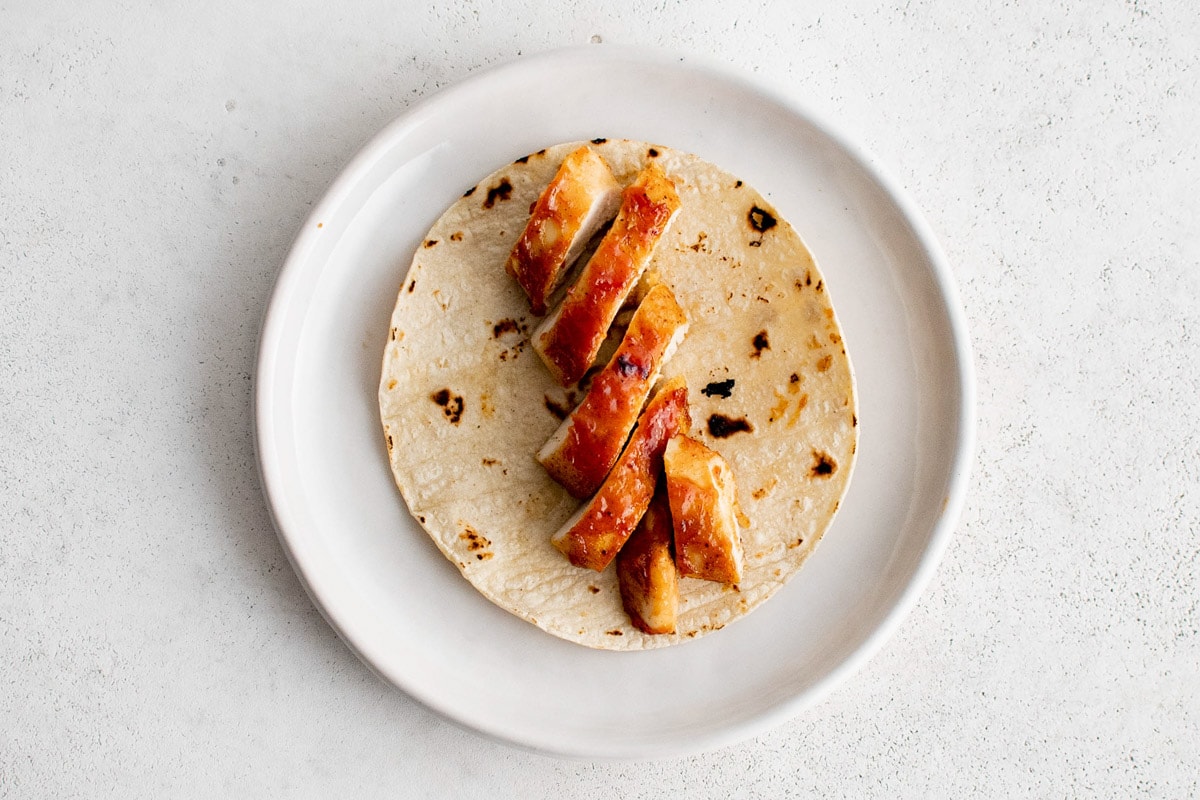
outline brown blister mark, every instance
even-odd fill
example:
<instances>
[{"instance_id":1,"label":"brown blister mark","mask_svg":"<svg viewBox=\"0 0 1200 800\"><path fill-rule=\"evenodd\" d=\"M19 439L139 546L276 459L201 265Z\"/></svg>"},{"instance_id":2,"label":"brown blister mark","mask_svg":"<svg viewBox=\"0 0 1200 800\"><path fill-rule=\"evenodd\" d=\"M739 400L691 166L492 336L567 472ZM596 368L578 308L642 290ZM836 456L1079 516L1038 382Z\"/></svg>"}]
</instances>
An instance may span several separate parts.
<instances>
[{"instance_id":1,"label":"brown blister mark","mask_svg":"<svg viewBox=\"0 0 1200 800\"><path fill-rule=\"evenodd\" d=\"M825 308L823 313L828 320L832 321L834 316L833 308Z\"/></svg>"},{"instance_id":2,"label":"brown blister mark","mask_svg":"<svg viewBox=\"0 0 1200 800\"><path fill-rule=\"evenodd\" d=\"M529 155L526 155L516 159L513 163L516 164L524 164L528 162L530 157Z\"/></svg>"},{"instance_id":3,"label":"brown blister mark","mask_svg":"<svg viewBox=\"0 0 1200 800\"><path fill-rule=\"evenodd\" d=\"M600 592L602 590L597 586L593 585L589 585L588 588L589 592L595 594Z\"/></svg>"},{"instance_id":4,"label":"brown blister mark","mask_svg":"<svg viewBox=\"0 0 1200 800\"><path fill-rule=\"evenodd\" d=\"M477 553L476 556L477 560L487 560L492 558L494 554L490 552Z\"/></svg>"},{"instance_id":5,"label":"brown blister mark","mask_svg":"<svg viewBox=\"0 0 1200 800\"><path fill-rule=\"evenodd\" d=\"M493 466L499 463L499 461L495 459L491 458L486 458L486 457L482 459L482 464L485 466Z\"/></svg>"},{"instance_id":6,"label":"brown blister mark","mask_svg":"<svg viewBox=\"0 0 1200 800\"><path fill-rule=\"evenodd\" d=\"M528 213L532 215L537 205L537 200L531 202L528 208Z\"/></svg>"},{"instance_id":7,"label":"brown blister mark","mask_svg":"<svg viewBox=\"0 0 1200 800\"><path fill-rule=\"evenodd\" d=\"M790 394L794 394L799 391L802 380L801 376L797 373L792 373L789 378L788 391Z\"/></svg>"},{"instance_id":8,"label":"brown blister mark","mask_svg":"<svg viewBox=\"0 0 1200 800\"><path fill-rule=\"evenodd\" d=\"M398 331L395 327L391 328L389 333L389 337L391 341L397 341L397 335Z\"/></svg>"},{"instance_id":9,"label":"brown blister mark","mask_svg":"<svg viewBox=\"0 0 1200 800\"><path fill-rule=\"evenodd\" d=\"M708 383L701 391L701 394L710 397L730 398L735 384L735 380L731 378L721 381L716 381Z\"/></svg>"},{"instance_id":10,"label":"brown blister mark","mask_svg":"<svg viewBox=\"0 0 1200 800\"><path fill-rule=\"evenodd\" d=\"M687 632L687 634L686 634L688 638L694 638L698 633L698 631L694 630L692 630Z\"/></svg>"},{"instance_id":11,"label":"brown blister mark","mask_svg":"<svg viewBox=\"0 0 1200 800\"><path fill-rule=\"evenodd\" d=\"M462 231L457 231L453 233L449 237L451 241L458 242L462 240L464 235Z\"/></svg>"},{"instance_id":12,"label":"brown blister mark","mask_svg":"<svg viewBox=\"0 0 1200 800\"><path fill-rule=\"evenodd\" d=\"M794 549L801 546L804 541L802 537L797 539L793 542L789 542L788 549Z\"/></svg>"},{"instance_id":13,"label":"brown blister mark","mask_svg":"<svg viewBox=\"0 0 1200 800\"><path fill-rule=\"evenodd\" d=\"M751 496L756 500L762 500L774 489L777 484L777 478L773 478L763 486L753 491Z\"/></svg>"},{"instance_id":14,"label":"brown blister mark","mask_svg":"<svg viewBox=\"0 0 1200 800\"><path fill-rule=\"evenodd\" d=\"M498 183L487 190L487 195L482 206L485 209L490 209L495 205L497 201L506 201L510 198L512 190L512 185L507 177L502 177Z\"/></svg>"},{"instance_id":15,"label":"brown blister mark","mask_svg":"<svg viewBox=\"0 0 1200 800\"><path fill-rule=\"evenodd\" d=\"M473 186L465 191L462 196L463 198L470 197L476 190L478 186Z\"/></svg>"},{"instance_id":16,"label":"brown blister mark","mask_svg":"<svg viewBox=\"0 0 1200 800\"><path fill-rule=\"evenodd\" d=\"M829 333L829 338L832 343L837 344L841 343L842 340L840 335L835 331Z\"/></svg>"},{"instance_id":17,"label":"brown blister mark","mask_svg":"<svg viewBox=\"0 0 1200 800\"><path fill-rule=\"evenodd\" d=\"M460 423L464 408L463 396L455 395L446 387L431 394L430 399L436 404L442 407L444 414L451 423L457 425Z\"/></svg>"},{"instance_id":18,"label":"brown blister mark","mask_svg":"<svg viewBox=\"0 0 1200 800\"><path fill-rule=\"evenodd\" d=\"M719 439L727 438L737 433L746 432L752 433L754 429L751 423L744 417L735 419L721 414L711 414L707 421L707 428L710 435Z\"/></svg>"},{"instance_id":19,"label":"brown blister mark","mask_svg":"<svg viewBox=\"0 0 1200 800\"><path fill-rule=\"evenodd\" d=\"M823 290L823 280L819 280L815 288L815 291L820 292L824 291Z\"/></svg>"},{"instance_id":20,"label":"brown blister mark","mask_svg":"<svg viewBox=\"0 0 1200 800\"><path fill-rule=\"evenodd\" d=\"M468 551L475 553L487 550L491 546L492 542L468 524L463 523L463 529L458 538L465 542Z\"/></svg>"},{"instance_id":21,"label":"brown blister mark","mask_svg":"<svg viewBox=\"0 0 1200 800\"><path fill-rule=\"evenodd\" d=\"M740 188L744 185L742 180L737 180L734 185L734 188Z\"/></svg>"},{"instance_id":22,"label":"brown blister mark","mask_svg":"<svg viewBox=\"0 0 1200 800\"><path fill-rule=\"evenodd\" d=\"M393 378L388 380L387 387L388 390L394 390L397 385L397 380Z\"/></svg>"},{"instance_id":23,"label":"brown blister mark","mask_svg":"<svg viewBox=\"0 0 1200 800\"><path fill-rule=\"evenodd\" d=\"M852 416L852 427L857 427L858 423L857 416L858 415L854 414Z\"/></svg>"},{"instance_id":24,"label":"brown blister mark","mask_svg":"<svg viewBox=\"0 0 1200 800\"><path fill-rule=\"evenodd\" d=\"M816 367L819 372L825 372L831 367L833 359L832 360L832 355L826 354L817 361Z\"/></svg>"},{"instance_id":25,"label":"brown blister mark","mask_svg":"<svg viewBox=\"0 0 1200 800\"><path fill-rule=\"evenodd\" d=\"M390 455L394 447L393 438L389 432L386 436L386 447Z\"/></svg>"},{"instance_id":26,"label":"brown blister mark","mask_svg":"<svg viewBox=\"0 0 1200 800\"><path fill-rule=\"evenodd\" d=\"M423 247L427 249L435 246L438 244L438 240L434 239L429 239L424 242Z\"/></svg>"},{"instance_id":27,"label":"brown blister mark","mask_svg":"<svg viewBox=\"0 0 1200 800\"><path fill-rule=\"evenodd\" d=\"M323 228L323 222L319 222L318 221L317 226L318 229Z\"/></svg>"},{"instance_id":28,"label":"brown blister mark","mask_svg":"<svg viewBox=\"0 0 1200 800\"><path fill-rule=\"evenodd\" d=\"M407 289L408 293L412 293L414 291L416 282L414 277L410 282Z\"/></svg>"},{"instance_id":29,"label":"brown blister mark","mask_svg":"<svg viewBox=\"0 0 1200 800\"><path fill-rule=\"evenodd\" d=\"M607 138L601 137L590 140L592 144L596 145L600 145L605 143L608 141Z\"/></svg>"},{"instance_id":30,"label":"brown blister mark","mask_svg":"<svg viewBox=\"0 0 1200 800\"><path fill-rule=\"evenodd\" d=\"M819 340L815 334L811 335L807 345L810 350L820 349L825 345Z\"/></svg>"},{"instance_id":31,"label":"brown blister mark","mask_svg":"<svg viewBox=\"0 0 1200 800\"><path fill-rule=\"evenodd\" d=\"M706 241L708 237L707 233L701 230L698 234L696 242L688 247L694 252L709 252Z\"/></svg>"},{"instance_id":32,"label":"brown blister mark","mask_svg":"<svg viewBox=\"0 0 1200 800\"><path fill-rule=\"evenodd\" d=\"M771 229L776 226L777 222L776 218L769 212L755 205L753 205L748 213L747 218L752 229L761 234Z\"/></svg>"},{"instance_id":33,"label":"brown blister mark","mask_svg":"<svg viewBox=\"0 0 1200 800\"><path fill-rule=\"evenodd\" d=\"M439 289L435 289L432 294L437 301L442 310L443 311L447 311L449 307L449 303L443 299L442 295Z\"/></svg>"},{"instance_id":34,"label":"brown blister mark","mask_svg":"<svg viewBox=\"0 0 1200 800\"><path fill-rule=\"evenodd\" d=\"M613 629L605 632L610 636L623 636L623 632L618 629Z\"/></svg>"},{"instance_id":35,"label":"brown blister mark","mask_svg":"<svg viewBox=\"0 0 1200 800\"><path fill-rule=\"evenodd\" d=\"M767 304L771 303L769 299L760 295L755 296L756 301Z\"/></svg>"},{"instance_id":36,"label":"brown blister mark","mask_svg":"<svg viewBox=\"0 0 1200 800\"><path fill-rule=\"evenodd\" d=\"M753 240L748 243L748 246L758 248L762 246L762 240L761 239L757 240Z\"/></svg>"},{"instance_id":37,"label":"brown blister mark","mask_svg":"<svg viewBox=\"0 0 1200 800\"><path fill-rule=\"evenodd\" d=\"M837 463L831 456L825 453L813 450L814 463L811 469L811 473L812 477L828 478L836 472L837 468Z\"/></svg>"},{"instance_id":38,"label":"brown blister mark","mask_svg":"<svg viewBox=\"0 0 1200 800\"><path fill-rule=\"evenodd\" d=\"M776 568L774 571L774 576L776 577L780 577L781 575L781 568Z\"/></svg>"},{"instance_id":39,"label":"brown blister mark","mask_svg":"<svg viewBox=\"0 0 1200 800\"><path fill-rule=\"evenodd\" d=\"M760 358L763 350L770 350L769 340L767 331L765 329L760 331L752 338L752 343L753 351L749 357L756 359Z\"/></svg>"},{"instance_id":40,"label":"brown blister mark","mask_svg":"<svg viewBox=\"0 0 1200 800\"><path fill-rule=\"evenodd\" d=\"M787 425L789 429L794 427L808 403L809 398L807 394L803 394L798 398L797 403L791 415L788 420Z\"/></svg>"},{"instance_id":41,"label":"brown blister mark","mask_svg":"<svg viewBox=\"0 0 1200 800\"><path fill-rule=\"evenodd\" d=\"M490 397L486 392L481 395L481 413L484 418L493 418L495 411L495 407Z\"/></svg>"},{"instance_id":42,"label":"brown blister mark","mask_svg":"<svg viewBox=\"0 0 1200 800\"><path fill-rule=\"evenodd\" d=\"M422 525L426 523L426 518L422 515L418 515L418 520Z\"/></svg>"},{"instance_id":43,"label":"brown blister mark","mask_svg":"<svg viewBox=\"0 0 1200 800\"><path fill-rule=\"evenodd\" d=\"M652 147L647 150L647 156L650 158L657 158L659 155L659 151L655 148Z\"/></svg>"},{"instance_id":44,"label":"brown blister mark","mask_svg":"<svg viewBox=\"0 0 1200 800\"><path fill-rule=\"evenodd\" d=\"M775 390L776 403L770 410L768 418L769 423L774 423L785 416L789 403L789 399L784 395Z\"/></svg>"}]
</instances>

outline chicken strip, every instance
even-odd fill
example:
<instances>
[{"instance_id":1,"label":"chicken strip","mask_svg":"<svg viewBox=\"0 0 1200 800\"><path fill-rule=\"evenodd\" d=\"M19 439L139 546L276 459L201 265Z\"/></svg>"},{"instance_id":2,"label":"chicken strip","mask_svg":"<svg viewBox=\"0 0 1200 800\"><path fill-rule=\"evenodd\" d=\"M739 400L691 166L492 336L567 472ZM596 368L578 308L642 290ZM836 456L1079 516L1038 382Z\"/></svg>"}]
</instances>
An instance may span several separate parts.
<instances>
[{"instance_id":1,"label":"chicken strip","mask_svg":"<svg viewBox=\"0 0 1200 800\"><path fill-rule=\"evenodd\" d=\"M546 301L567 274L572 262L579 256L592 236L616 214L621 203L620 186L602 158L585 145L570 153L536 203L529 221L508 258L506 270L521 286L529 297L532 312L539 317L546 313Z\"/></svg>"},{"instance_id":2,"label":"chicken strip","mask_svg":"<svg viewBox=\"0 0 1200 800\"><path fill-rule=\"evenodd\" d=\"M678 575L672 552L673 529L665 487L661 481L642 520L616 558L616 567L622 604L635 627L648 634L666 634L675 632L679 600Z\"/></svg>"},{"instance_id":3,"label":"chicken strip","mask_svg":"<svg viewBox=\"0 0 1200 800\"><path fill-rule=\"evenodd\" d=\"M667 382L659 389L642 414L624 451L596 494L579 509L552 538L553 545L566 555L573 565L601 571L607 567L632 533L648 507L662 468L662 454L670 437L690 429L687 388L683 378L677 377Z\"/></svg>"},{"instance_id":4,"label":"chicken strip","mask_svg":"<svg viewBox=\"0 0 1200 800\"><path fill-rule=\"evenodd\" d=\"M673 183L659 167L652 163L640 173L634 183L624 190L621 208L614 223L561 303L533 333L533 346L555 379L564 386L577 382L592 364L611 324L630 291L638 281L679 209L680 202Z\"/></svg>"},{"instance_id":5,"label":"chicken strip","mask_svg":"<svg viewBox=\"0 0 1200 800\"><path fill-rule=\"evenodd\" d=\"M668 286L660 284L651 288L634 314L618 348L605 367L592 378L587 394L536 456L550 475L575 497L587 498L597 490L620 454L662 366L687 332L687 319Z\"/></svg>"},{"instance_id":6,"label":"chicken strip","mask_svg":"<svg viewBox=\"0 0 1200 800\"><path fill-rule=\"evenodd\" d=\"M664 453L664 466L671 516L674 524L676 562L680 575L731 584L741 581L743 555L738 523L736 489L730 467L720 455L700 442L685 435L671 438Z\"/></svg>"}]
</instances>

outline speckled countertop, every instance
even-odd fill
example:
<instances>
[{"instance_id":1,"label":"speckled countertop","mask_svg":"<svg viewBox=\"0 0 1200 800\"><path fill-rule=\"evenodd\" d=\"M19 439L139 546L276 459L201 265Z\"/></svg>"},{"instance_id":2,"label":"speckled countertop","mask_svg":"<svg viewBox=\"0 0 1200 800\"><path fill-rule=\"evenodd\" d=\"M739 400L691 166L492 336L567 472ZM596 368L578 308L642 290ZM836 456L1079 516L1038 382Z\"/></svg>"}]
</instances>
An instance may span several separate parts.
<instances>
[{"instance_id":1,"label":"speckled countertop","mask_svg":"<svg viewBox=\"0 0 1200 800\"><path fill-rule=\"evenodd\" d=\"M1200 790L1200 224L1200 17L1190 1L991 2L635 3L362 3L22 3L3 9L0 51L0 797L126 796L721 797L1195 796ZM277 271L304 214L354 151L412 101L491 63L593 37L716 55L832 115L895 171L938 231L960 284L978 363L980 448L964 516L933 583L883 652L820 705L754 741L682 760L619 764L566 762L519 751L448 724L373 677L320 618L287 563L265 511L254 464L249 405L258 324Z\"/></svg>"}]
</instances>

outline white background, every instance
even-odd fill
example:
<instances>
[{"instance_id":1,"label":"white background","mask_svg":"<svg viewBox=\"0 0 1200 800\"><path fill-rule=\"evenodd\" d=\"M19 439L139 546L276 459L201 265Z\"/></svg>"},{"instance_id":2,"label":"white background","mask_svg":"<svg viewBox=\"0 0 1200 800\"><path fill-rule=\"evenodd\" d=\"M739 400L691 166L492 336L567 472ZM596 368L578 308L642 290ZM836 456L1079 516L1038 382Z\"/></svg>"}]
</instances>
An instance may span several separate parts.
<instances>
[{"instance_id":1,"label":"white background","mask_svg":"<svg viewBox=\"0 0 1200 800\"><path fill-rule=\"evenodd\" d=\"M1200 135L1200 15L1190 1L715 3L362 3L0 3L0 797L184 796L663 797L1189 796L1200 792L1200 340ZM450 725L376 679L339 641L305 596L277 541L258 487L250 425L250 387L261 311L300 221L350 156L409 103L494 62L593 38L714 55L830 115L892 168L938 231L961 287L979 375L979 451L965 514L932 585L884 651L822 704L755 741L686 759L633 764L562 761L520 751Z\"/></svg>"}]
</instances>

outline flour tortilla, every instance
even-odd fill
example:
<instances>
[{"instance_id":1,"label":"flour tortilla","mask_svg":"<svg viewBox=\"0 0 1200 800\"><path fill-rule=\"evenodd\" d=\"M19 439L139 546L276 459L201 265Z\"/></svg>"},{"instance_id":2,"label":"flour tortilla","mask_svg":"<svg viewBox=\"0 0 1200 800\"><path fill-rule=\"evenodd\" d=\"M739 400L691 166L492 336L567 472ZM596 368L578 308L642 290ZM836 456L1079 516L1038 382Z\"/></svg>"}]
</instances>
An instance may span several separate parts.
<instances>
[{"instance_id":1,"label":"flour tortilla","mask_svg":"<svg viewBox=\"0 0 1200 800\"><path fill-rule=\"evenodd\" d=\"M537 464L534 455L556 429L579 395L556 385L528 342L537 322L521 289L504 271L505 260L528 220L530 207L577 141L554 146L504 167L478 183L441 216L419 247L398 296L385 349L379 400L393 476L412 514L464 576L489 600L554 635L597 649L634 650L671 645L716 631L764 602L799 570L833 519L850 479L857 440L857 418L852 369L824 280L799 235L755 190L705 160L666 147L627 140L597 140L593 145L624 186L653 158L675 182L683 206L649 266L674 292L690 319L689 334L663 369L663 377L686 376L694 423L692 434L721 453L732 467L748 526L742 530L745 558L743 581L736 587L682 578L677 634L647 636L634 628L622 608L614 567L600 573L572 566L550 543L551 536L580 505ZM722 414L729 428L749 427L721 438L710 433L709 419ZM730 397L705 392L706 385L733 380Z\"/></svg>"}]
</instances>

